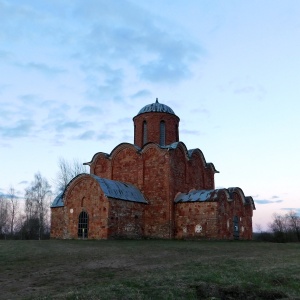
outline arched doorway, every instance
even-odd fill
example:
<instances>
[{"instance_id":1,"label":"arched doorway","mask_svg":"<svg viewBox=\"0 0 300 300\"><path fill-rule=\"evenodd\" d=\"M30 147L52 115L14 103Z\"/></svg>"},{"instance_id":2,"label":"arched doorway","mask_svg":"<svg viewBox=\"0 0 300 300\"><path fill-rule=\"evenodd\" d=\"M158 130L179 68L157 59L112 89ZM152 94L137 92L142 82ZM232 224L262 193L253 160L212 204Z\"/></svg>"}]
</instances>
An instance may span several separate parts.
<instances>
[{"instance_id":1,"label":"arched doorway","mask_svg":"<svg viewBox=\"0 0 300 300\"><path fill-rule=\"evenodd\" d=\"M88 216L87 212L83 211L82 211L79 216L78 227L78 238L88 238Z\"/></svg>"}]
</instances>

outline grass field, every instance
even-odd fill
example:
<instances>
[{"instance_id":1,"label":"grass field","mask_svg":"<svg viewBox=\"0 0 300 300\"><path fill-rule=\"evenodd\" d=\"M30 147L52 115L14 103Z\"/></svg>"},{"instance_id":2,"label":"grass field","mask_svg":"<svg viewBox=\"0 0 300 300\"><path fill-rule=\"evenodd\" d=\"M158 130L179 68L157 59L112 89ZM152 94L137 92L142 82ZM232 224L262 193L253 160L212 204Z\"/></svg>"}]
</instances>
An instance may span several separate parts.
<instances>
[{"instance_id":1,"label":"grass field","mask_svg":"<svg viewBox=\"0 0 300 300\"><path fill-rule=\"evenodd\" d=\"M64 240L60 241L52 240L43 241L0 241L0 299L7 299L300 299L300 244L284 244L229 241L225 242L207 241L124 240L100 241Z\"/></svg>"}]
</instances>

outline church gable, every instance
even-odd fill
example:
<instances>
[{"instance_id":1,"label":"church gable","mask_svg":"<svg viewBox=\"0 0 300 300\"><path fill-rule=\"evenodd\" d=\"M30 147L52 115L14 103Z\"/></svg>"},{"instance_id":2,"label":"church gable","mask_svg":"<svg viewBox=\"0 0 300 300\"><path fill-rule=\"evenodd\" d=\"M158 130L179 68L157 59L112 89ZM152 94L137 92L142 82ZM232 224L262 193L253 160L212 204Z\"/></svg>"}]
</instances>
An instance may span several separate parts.
<instances>
[{"instance_id":1,"label":"church gable","mask_svg":"<svg viewBox=\"0 0 300 300\"><path fill-rule=\"evenodd\" d=\"M120 144L115 148L110 156L111 160L112 168L112 179L127 182L134 183L138 183L138 173L141 165L140 160L140 156L133 144Z\"/></svg>"},{"instance_id":2,"label":"church gable","mask_svg":"<svg viewBox=\"0 0 300 300\"><path fill-rule=\"evenodd\" d=\"M111 160L109 160L109 155L105 153L98 153L95 158L96 159L93 158L91 163L87 163L85 164L90 164L91 174L93 174L100 177L107 178L111 178Z\"/></svg>"}]
</instances>

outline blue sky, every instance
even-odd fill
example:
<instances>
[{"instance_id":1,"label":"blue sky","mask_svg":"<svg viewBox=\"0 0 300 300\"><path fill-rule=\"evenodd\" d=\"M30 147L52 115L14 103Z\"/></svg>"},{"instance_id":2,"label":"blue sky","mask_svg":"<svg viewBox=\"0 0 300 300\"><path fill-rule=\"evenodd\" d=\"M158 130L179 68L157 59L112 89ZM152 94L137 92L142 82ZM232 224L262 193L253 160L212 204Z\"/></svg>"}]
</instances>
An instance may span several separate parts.
<instances>
[{"instance_id":1,"label":"blue sky","mask_svg":"<svg viewBox=\"0 0 300 300\"><path fill-rule=\"evenodd\" d=\"M155 98L171 107L180 118L180 139L189 148L201 148L208 162L212 162L220 173L215 176L216 187L240 186L247 195L252 195L256 203L253 223L267 227L273 213L284 213L291 208L300 212L300 198L298 193L300 164L299 119L300 74L300 1L283 1L269 0L229 1L199 0L106 1L96 0L76 1L0 0L0 148L1 152L0 192L5 193L11 184L19 191L19 196L38 170L52 183L57 171L57 162L59 157L89 161L97 151L109 152L120 142L133 142L133 118L144 105L154 102Z\"/></svg>"}]
</instances>

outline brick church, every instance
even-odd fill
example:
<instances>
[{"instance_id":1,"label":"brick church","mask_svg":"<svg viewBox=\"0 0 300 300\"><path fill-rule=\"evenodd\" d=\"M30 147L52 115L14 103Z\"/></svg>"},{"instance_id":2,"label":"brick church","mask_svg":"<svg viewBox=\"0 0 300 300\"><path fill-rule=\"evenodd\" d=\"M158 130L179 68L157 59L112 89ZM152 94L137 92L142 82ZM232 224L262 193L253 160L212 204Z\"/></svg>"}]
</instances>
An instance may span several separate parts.
<instances>
[{"instance_id":1,"label":"brick church","mask_svg":"<svg viewBox=\"0 0 300 300\"><path fill-rule=\"evenodd\" d=\"M237 187L215 189L214 174L218 172L212 163L207 163L204 156L200 149L188 150L183 142L179 142L179 118L170 107L161 103L157 102L144 106L133 119L134 127L134 144L128 143L122 143L116 146L110 154L99 152L94 155L91 161L86 163L90 168L90 174L81 174L72 179L62 193L56 197L51 206L51 238L70 239L84 238L95 239L126 238L203 239L252 239L252 217L255 206L252 197L246 197L241 188Z\"/></svg>"}]
</instances>

